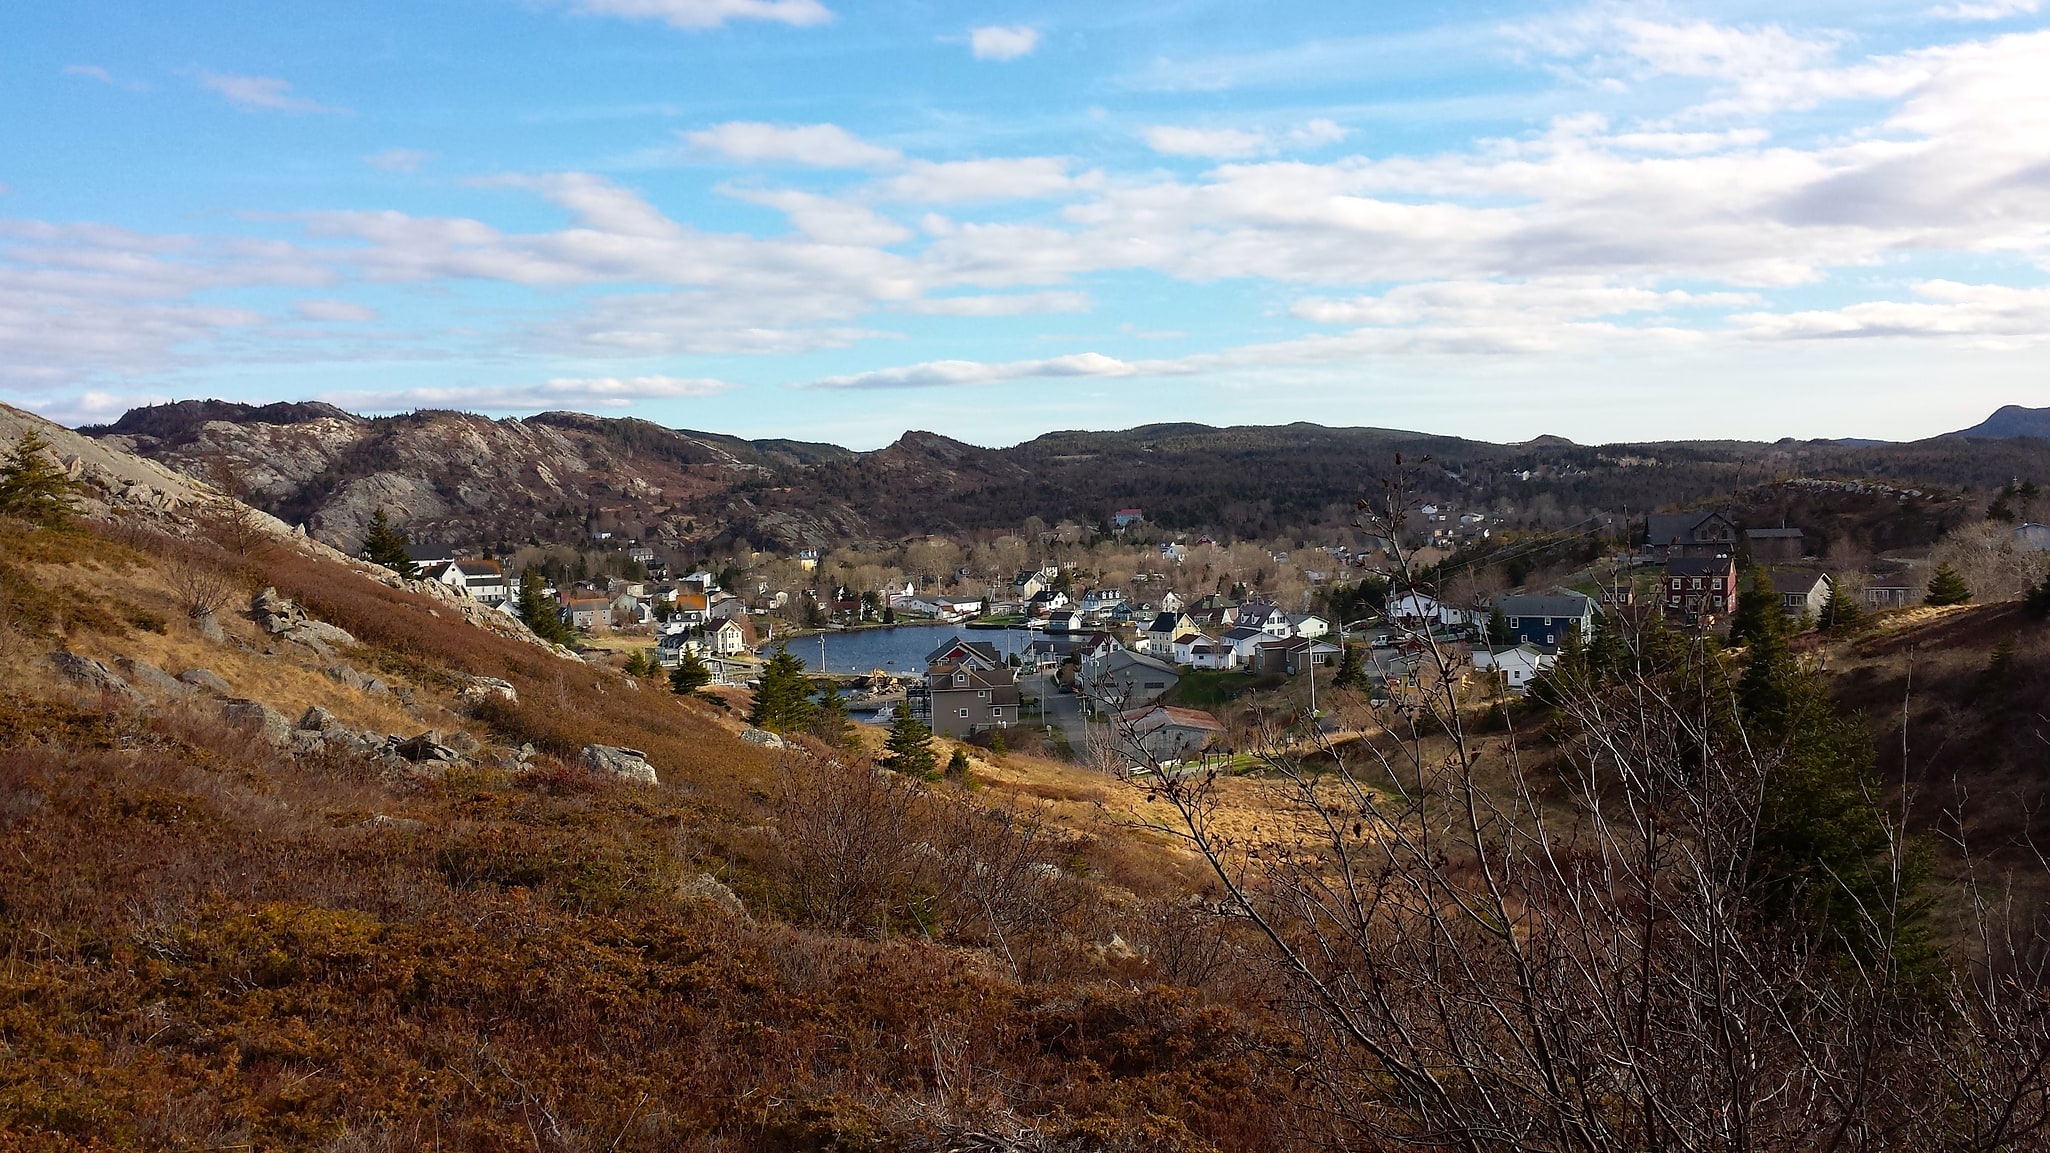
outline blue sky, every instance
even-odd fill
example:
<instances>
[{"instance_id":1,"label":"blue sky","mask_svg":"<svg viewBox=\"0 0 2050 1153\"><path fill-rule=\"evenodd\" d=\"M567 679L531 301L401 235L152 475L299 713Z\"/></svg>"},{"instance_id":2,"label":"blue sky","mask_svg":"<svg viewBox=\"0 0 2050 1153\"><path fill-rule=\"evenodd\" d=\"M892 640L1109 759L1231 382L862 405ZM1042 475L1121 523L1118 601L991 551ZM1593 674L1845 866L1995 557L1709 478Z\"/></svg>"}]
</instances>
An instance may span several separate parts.
<instances>
[{"instance_id":1,"label":"blue sky","mask_svg":"<svg viewBox=\"0 0 2050 1153\"><path fill-rule=\"evenodd\" d=\"M168 398L325 399L362 412L443 406L510 415L563 407L754 436L794 436L876 448L911 427L1002 445L1049 430L1162 422L1379 424L1497 439L1929 435L1975 422L2000 403L2050 405L2050 39L2039 0L1690 4L851 3L847 0L454 0L297 6L247 0L0 6L0 399L76 424Z\"/></svg>"}]
</instances>

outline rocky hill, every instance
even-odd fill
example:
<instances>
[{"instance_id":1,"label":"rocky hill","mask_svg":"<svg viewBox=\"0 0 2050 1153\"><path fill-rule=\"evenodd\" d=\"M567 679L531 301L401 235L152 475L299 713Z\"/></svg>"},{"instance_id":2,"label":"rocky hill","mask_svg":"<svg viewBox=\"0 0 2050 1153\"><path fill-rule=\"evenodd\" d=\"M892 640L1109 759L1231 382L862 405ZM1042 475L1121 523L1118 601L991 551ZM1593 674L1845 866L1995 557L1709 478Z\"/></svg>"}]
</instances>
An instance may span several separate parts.
<instances>
[{"instance_id":1,"label":"rocky hill","mask_svg":"<svg viewBox=\"0 0 2050 1153\"><path fill-rule=\"evenodd\" d=\"M1973 439L1993 439L2019 437L2027 437L2050 440L2050 407L2028 408L2016 405L2007 405L1997 410L1986 420L1970 428L1962 430L1951 435Z\"/></svg>"},{"instance_id":2,"label":"rocky hill","mask_svg":"<svg viewBox=\"0 0 2050 1153\"><path fill-rule=\"evenodd\" d=\"M1142 507L1149 521L1171 531L1238 537L1308 536L1350 523L1354 501L1397 472L1406 473L1420 497L1470 506L1511 506L1563 525L1596 513L1685 505L1779 477L1869 478L1899 485L1984 489L2018 476L2050 477L2050 440L1982 441L1943 437L1905 444L1680 441L1586 447L1552 435L1519 444L1495 444L1400 430L1293 425L1221 428L1180 422L1106 432L1058 432L995 450L916 430L873 453L787 440L749 440L625 419L557 412L520 420L435 411L368 419L318 404L249 406L209 400L134 410L112 425L84 430L110 445L236 489L262 508L342 549L353 549L379 507L418 538L474 547L568 542L606 531L701 556L738 539L783 549L931 534L1015 530L1027 521L1099 523L1118 507Z\"/></svg>"}]
</instances>

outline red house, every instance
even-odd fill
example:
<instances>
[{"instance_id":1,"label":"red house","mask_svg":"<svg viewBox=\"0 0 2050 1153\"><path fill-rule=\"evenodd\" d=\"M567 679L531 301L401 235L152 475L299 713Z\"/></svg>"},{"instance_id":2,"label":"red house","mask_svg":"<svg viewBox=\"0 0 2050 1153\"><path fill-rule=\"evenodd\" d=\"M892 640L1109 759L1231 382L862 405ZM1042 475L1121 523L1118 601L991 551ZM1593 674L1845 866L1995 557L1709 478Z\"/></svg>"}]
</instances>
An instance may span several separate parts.
<instances>
[{"instance_id":1,"label":"red house","mask_svg":"<svg viewBox=\"0 0 2050 1153\"><path fill-rule=\"evenodd\" d=\"M1737 569L1733 556L1723 555L1712 557L1674 557L1668 560L1665 569L1663 606L1667 615L1679 617L1691 626L1706 627L1734 610L1738 593Z\"/></svg>"}]
</instances>

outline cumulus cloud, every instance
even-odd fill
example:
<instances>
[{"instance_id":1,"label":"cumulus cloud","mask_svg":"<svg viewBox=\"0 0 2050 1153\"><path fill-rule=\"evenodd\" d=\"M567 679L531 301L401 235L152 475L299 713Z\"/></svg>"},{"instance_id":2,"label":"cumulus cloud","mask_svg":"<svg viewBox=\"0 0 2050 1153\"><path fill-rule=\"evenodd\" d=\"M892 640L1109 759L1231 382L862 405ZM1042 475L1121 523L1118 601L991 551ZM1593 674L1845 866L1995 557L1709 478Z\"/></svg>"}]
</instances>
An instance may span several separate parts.
<instances>
[{"instance_id":1,"label":"cumulus cloud","mask_svg":"<svg viewBox=\"0 0 2050 1153\"><path fill-rule=\"evenodd\" d=\"M258 110L315 113L344 113L348 109L325 105L293 94L291 83L280 78L203 72L200 77L201 86L217 93L237 107L247 110Z\"/></svg>"},{"instance_id":2,"label":"cumulus cloud","mask_svg":"<svg viewBox=\"0 0 2050 1153\"><path fill-rule=\"evenodd\" d=\"M1091 296L1085 292L1040 292L990 295L954 296L922 299L906 304L905 311L923 315L970 317L989 317L1087 312L1092 306Z\"/></svg>"},{"instance_id":3,"label":"cumulus cloud","mask_svg":"<svg viewBox=\"0 0 2050 1153\"><path fill-rule=\"evenodd\" d=\"M403 411L421 408L456 408L489 412L531 412L563 407L624 408L646 400L710 397L738 387L723 380L652 375L626 378L554 378L538 384L433 387L386 391L344 391L322 394L318 399L355 411L369 413Z\"/></svg>"},{"instance_id":4,"label":"cumulus cloud","mask_svg":"<svg viewBox=\"0 0 2050 1153\"><path fill-rule=\"evenodd\" d=\"M411 173L417 171L425 164L435 158L435 153L415 149L395 148L365 157L365 162L376 168L386 171Z\"/></svg>"},{"instance_id":5,"label":"cumulus cloud","mask_svg":"<svg viewBox=\"0 0 2050 1153\"><path fill-rule=\"evenodd\" d=\"M807 388L833 390L871 390L937 388L992 384L1012 380L1032 378L1116 377L1141 375L1143 367L1093 352L1051 358L1000 363L989 363L965 360L944 360L842 376L827 377L806 384Z\"/></svg>"},{"instance_id":6,"label":"cumulus cloud","mask_svg":"<svg viewBox=\"0 0 2050 1153\"><path fill-rule=\"evenodd\" d=\"M368 322L377 320L379 315L373 308L344 301L317 299L307 299L294 302L294 312L302 319L317 322Z\"/></svg>"},{"instance_id":7,"label":"cumulus cloud","mask_svg":"<svg viewBox=\"0 0 2050 1153\"><path fill-rule=\"evenodd\" d=\"M2006 19L2014 16L2035 14L2041 6L2041 0L1981 0L1981 2L1964 2L1934 7L1928 10L1928 15L1938 18L1959 20L1988 21Z\"/></svg>"},{"instance_id":8,"label":"cumulus cloud","mask_svg":"<svg viewBox=\"0 0 2050 1153\"><path fill-rule=\"evenodd\" d=\"M727 189L728 193L740 199L782 211L796 228L820 243L856 246L886 246L906 241L914 235L911 230L865 206L826 196L794 190L744 190Z\"/></svg>"},{"instance_id":9,"label":"cumulus cloud","mask_svg":"<svg viewBox=\"0 0 2050 1153\"><path fill-rule=\"evenodd\" d=\"M831 22L834 13L816 0L572 0L571 8L580 13L636 20L658 20L680 30L699 30L719 27L731 21L762 21L797 26L811 26Z\"/></svg>"},{"instance_id":10,"label":"cumulus cloud","mask_svg":"<svg viewBox=\"0 0 2050 1153\"><path fill-rule=\"evenodd\" d=\"M930 204L981 201L1036 199L1065 195L1101 187L1105 179L1099 171L1071 174L1069 160L1053 157L1014 157L941 162L913 161L899 174L876 184L868 191L884 200Z\"/></svg>"},{"instance_id":11,"label":"cumulus cloud","mask_svg":"<svg viewBox=\"0 0 2050 1153\"><path fill-rule=\"evenodd\" d=\"M1912 285L1912 292L1924 299L1913 301L1866 301L1831 310L1744 313L1731 318L1751 337L1769 340L1806 340L1864 338L1951 338L1986 347L2003 348L2050 343L2050 288L2024 288L1933 280Z\"/></svg>"},{"instance_id":12,"label":"cumulus cloud","mask_svg":"<svg viewBox=\"0 0 2050 1153\"><path fill-rule=\"evenodd\" d=\"M989 26L974 28L970 33L971 52L975 58L984 60L1007 61L1021 58L1033 52L1039 43L1040 34L1035 28L1023 25L1009 26Z\"/></svg>"},{"instance_id":13,"label":"cumulus cloud","mask_svg":"<svg viewBox=\"0 0 2050 1153\"><path fill-rule=\"evenodd\" d=\"M864 168L893 167L904 161L901 152L863 141L834 124L787 126L761 122L734 121L683 134L692 147L746 163L790 163L823 168Z\"/></svg>"}]
</instances>

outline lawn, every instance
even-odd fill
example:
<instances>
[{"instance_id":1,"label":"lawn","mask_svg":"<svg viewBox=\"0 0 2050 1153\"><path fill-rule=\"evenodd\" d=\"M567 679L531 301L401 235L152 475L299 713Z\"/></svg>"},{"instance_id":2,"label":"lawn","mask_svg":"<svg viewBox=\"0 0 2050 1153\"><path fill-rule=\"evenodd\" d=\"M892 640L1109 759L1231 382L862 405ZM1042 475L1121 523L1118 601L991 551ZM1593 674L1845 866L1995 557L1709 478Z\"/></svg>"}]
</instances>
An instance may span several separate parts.
<instances>
[{"instance_id":1,"label":"lawn","mask_svg":"<svg viewBox=\"0 0 2050 1153\"><path fill-rule=\"evenodd\" d=\"M1255 679L1252 674L1236 671L1208 670L1191 670L1183 673L1181 679L1163 699L1163 703L1173 706L1206 710L1215 709L1235 699L1251 687Z\"/></svg>"}]
</instances>

